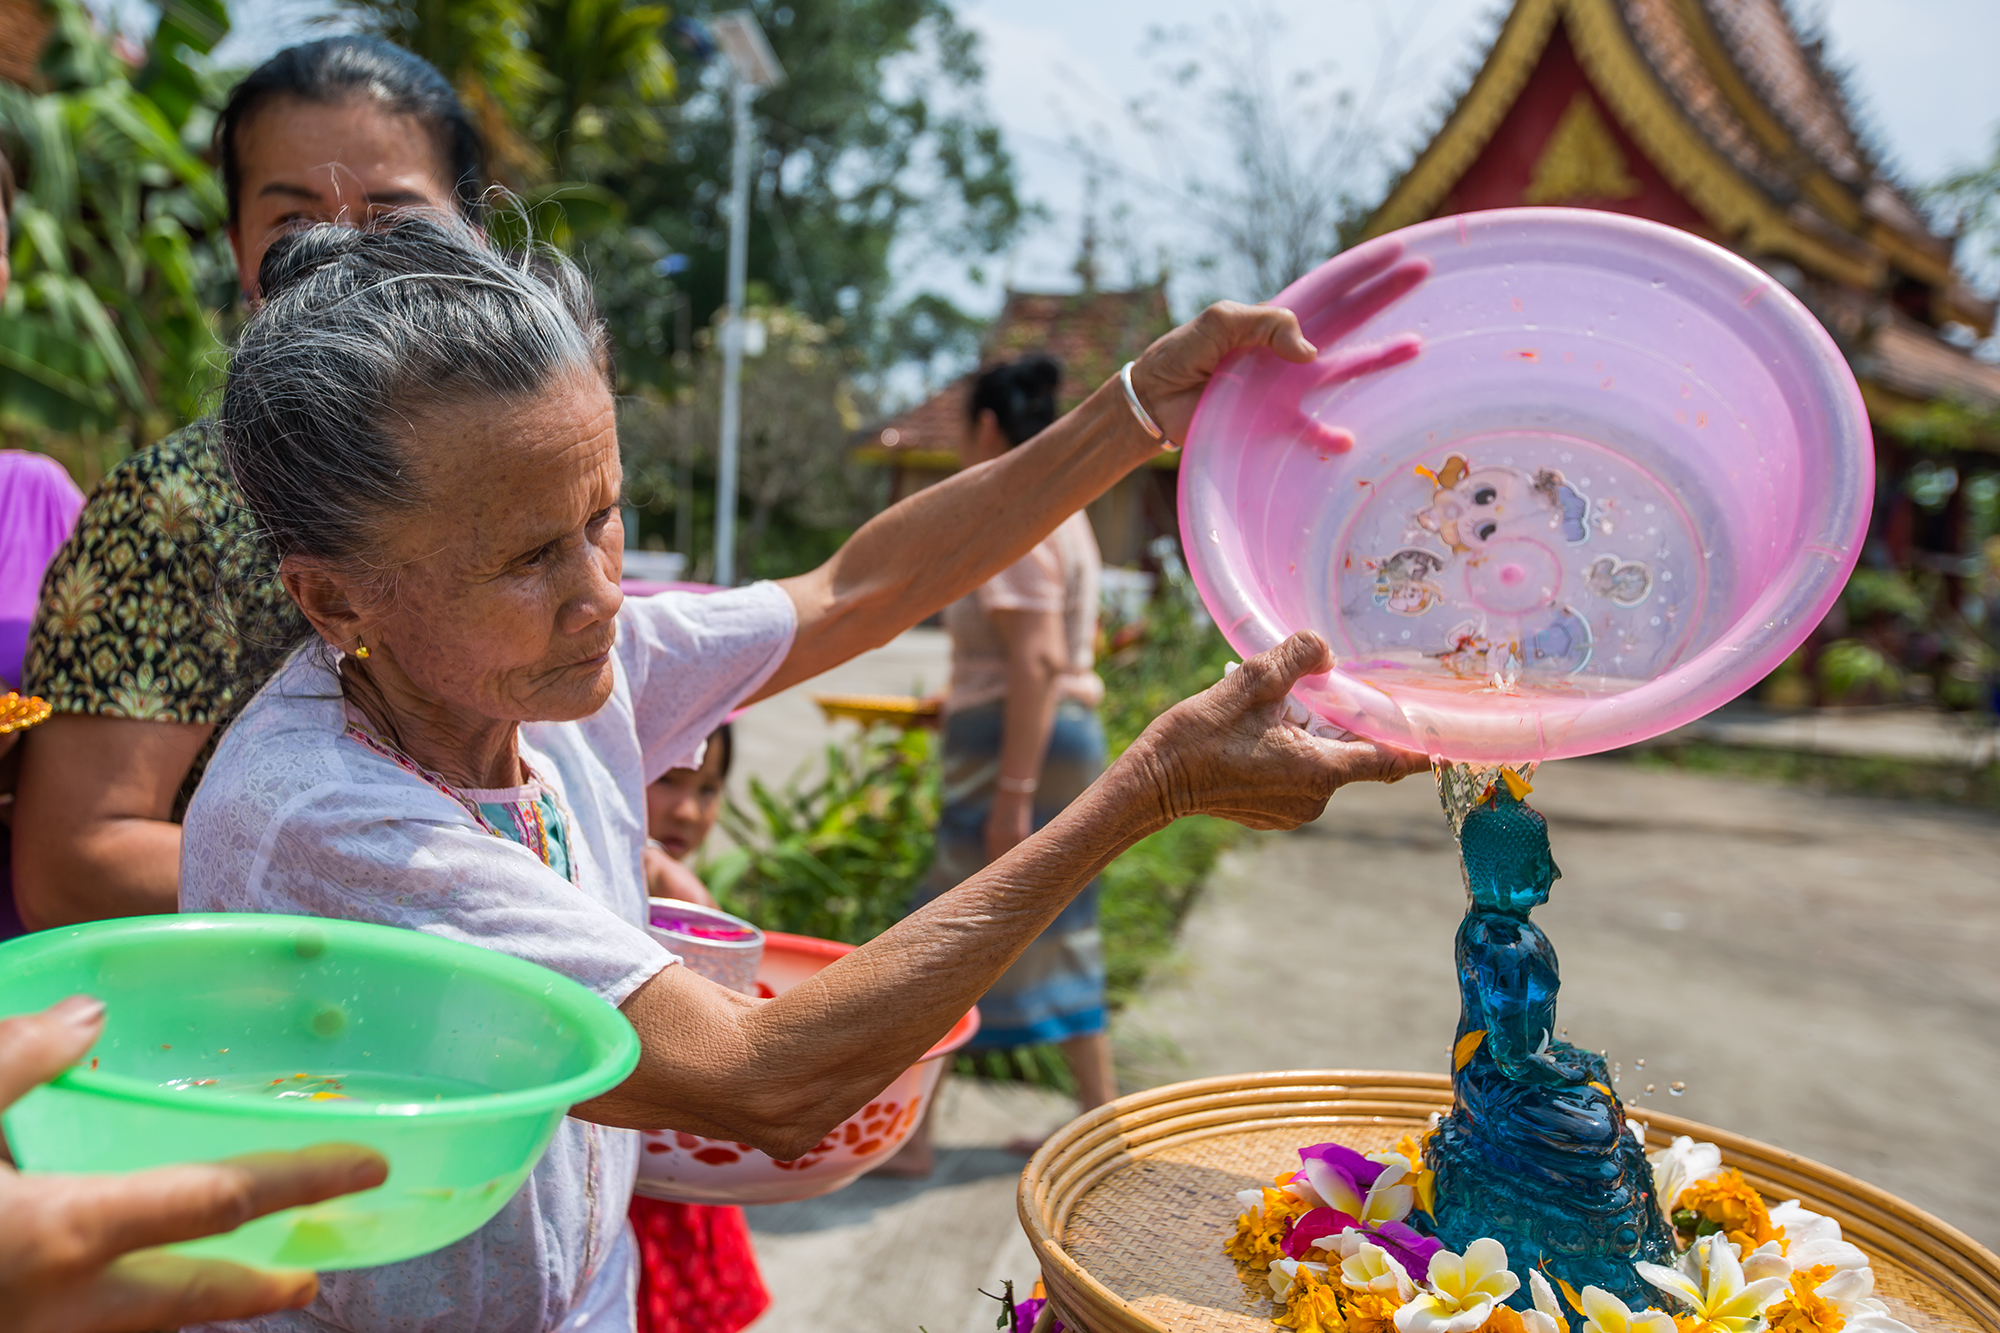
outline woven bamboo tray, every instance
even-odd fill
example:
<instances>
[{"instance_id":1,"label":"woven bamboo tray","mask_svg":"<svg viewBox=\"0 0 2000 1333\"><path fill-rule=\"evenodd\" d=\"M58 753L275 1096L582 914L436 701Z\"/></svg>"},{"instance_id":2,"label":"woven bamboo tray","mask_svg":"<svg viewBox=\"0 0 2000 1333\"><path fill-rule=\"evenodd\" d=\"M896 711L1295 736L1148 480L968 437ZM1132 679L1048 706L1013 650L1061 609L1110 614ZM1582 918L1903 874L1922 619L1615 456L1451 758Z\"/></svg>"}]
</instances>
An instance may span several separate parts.
<instances>
[{"instance_id":1,"label":"woven bamboo tray","mask_svg":"<svg viewBox=\"0 0 2000 1333\"><path fill-rule=\"evenodd\" d=\"M1339 1141L1363 1151L1385 1150L1451 1103L1450 1082L1444 1075L1364 1071L1293 1071L1197 1080L1127 1096L1076 1120L1048 1140L1027 1166L1018 1193L1018 1213L1038 1258L1049 1296L1066 1328L1084 1333L1271 1333L1268 1293L1245 1286L1222 1247L1237 1214L1235 1191L1268 1183L1277 1171L1297 1168L1296 1148L1312 1142ZM1664 1113L1628 1107L1656 1144L1683 1133L1711 1142L1772 1202L1795 1198L1835 1220L1872 1259L1878 1296L1917 1333L2000 1333L2000 1258L1952 1227L1872 1186L1820 1164L1749 1139Z\"/></svg>"}]
</instances>

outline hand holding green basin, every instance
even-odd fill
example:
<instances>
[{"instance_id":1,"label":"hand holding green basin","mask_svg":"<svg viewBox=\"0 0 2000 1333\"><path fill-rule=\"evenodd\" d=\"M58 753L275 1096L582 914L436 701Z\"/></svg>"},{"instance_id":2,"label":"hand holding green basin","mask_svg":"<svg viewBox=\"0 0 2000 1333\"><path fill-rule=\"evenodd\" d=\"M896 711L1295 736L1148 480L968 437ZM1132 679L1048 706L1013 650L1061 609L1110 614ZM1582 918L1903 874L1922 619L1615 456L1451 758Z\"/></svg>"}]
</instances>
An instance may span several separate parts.
<instances>
[{"instance_id":1,"label":"hand holding green basin","mask_svg":"<svg viewBox=\"0 0 2000 1333\"><path fill-rule=\"evenodd\" d=\"M388 1158L389 1179L376 1189L278 1213L176 1250L266 1267L345 1269L397 1262L452 1243L482 1226L524 1183L570 1106L616 1087L637 1065L639 1042L622 1015L573 981L508 955L411 931L335 920L262 914L200 914L127 919L43 932L0 946L0 1017L37 1011L73 993L94 995L107 1004L105 1032L84 1062L22 1099L5 1117L6 1137L24 1171L112 1173L332 1142L365 1144Z\"/></svg>"}]
</instances>

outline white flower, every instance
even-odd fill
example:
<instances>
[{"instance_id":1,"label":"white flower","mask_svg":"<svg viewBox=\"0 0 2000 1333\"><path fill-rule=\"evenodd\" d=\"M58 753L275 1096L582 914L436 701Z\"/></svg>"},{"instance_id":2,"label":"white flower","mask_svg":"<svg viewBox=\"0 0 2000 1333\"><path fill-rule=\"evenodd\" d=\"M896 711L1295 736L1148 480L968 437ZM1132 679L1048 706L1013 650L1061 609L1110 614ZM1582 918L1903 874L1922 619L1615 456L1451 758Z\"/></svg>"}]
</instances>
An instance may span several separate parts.
<instances>
[{"instance_id":1,"label":"white flower","mask_svg":"<svg viewBox=\"0 0 2000 1333\"><path fill-rule=\"evenodd\" d=\"M1275 1302L1282 1305L1286 1303L1300 1268L1309 1269L1319 1276L1325 1277L1330 1270L1327 1264L1287 1259L1279 1259L1272 1262L1267 1278Z\"/></svg>"},{"instance_id":2,"label":"white flower","mask_svg":"<svg viewBox=\"0 0 2000 1333\"><path fill-rule=\"evenodd\" d=\"M1794 1269L1807 1269L1824 1264L1841 1271L1869 1268L1869 1261L1863 1252L1843 1238L1838 1222L1834 1219L1805 1209L1796 1199L1780 1204L1770 1210L1771 1221L1784 1232L1786 1257ZM1872 1290L1872 1274L1868 1283Z\"/></svg>"},{"instance_id":3,"label":"white flower","mask_svg":"<svg viewBox=\"0 0 2000 1333\"><path fill-rule=\"evenodd\" d=\"M1585 1286L1579 1294L1579 1302L1586 1320L1580 1333L1673 1333L1675 1326L1670 1316L1656 1310L1647 1310L1635 1313L1616 1296L1596 1286Z\"/></svg>"},{"instance_id":4,"label":"white flower","mask_svg":"<svg viewBox=\"0 0 2000 1333\"><path fill-rule=\"evenodd\" d=\"M1568 1333L1567 1322L1551 1286L1538 1270L1529 1269L1529 1281L1534 1307L1521 1314L1525 1333Z\"/></svg>"},{"instance_id":5,"label":"white flower","mask_svg":"<svg viewBox=\"0 0 2000 1333\"><path fill-rule=\"evenodd\" d=\"M1241 1215L1260 1216L1264 1205L1262 1188L1239 1190L1236 1194Z\"/></svg>"},{"instance_id":6,"label":"white flower","mask_svg":"<svg viewBox=\"0 0 2000 1333\"><path fill-rule=\"evenodd\" d=\"M1394 1320L1399 1333L1471 1333L1482 1326L1491 1315L1494 1305L1517 1291L1520 1281L1508 1269L1505 1248L1491 1237L1473 1240L1462 1257L1443 1250L1431 1257L1428 1273L1429 1290L1422 1291L1397 1311Z\"/></svg>"},{"instance_id":7,"label":"white flower","mask_svg":"<svg viewBox=\"0 0 2000 1333\"><path fill-rule=\"evenodd\" d=\"M1682 1192L1692 1185L1719 1175L1722 1169L1720 1149L1715 1144L1697 1142L1688 1136L1679 1136L1666 1148L1648 1157L1652 1165L1656 1197L1663 1213L1670 1216Z\"/></svg>"},{"instance_id":8,"label":"white flower","mask_svg":"<svg viewBox=\"0 0 2000 1333\"><path fill-rule=\"evenodd\" d=\"M1655 1287L1687 1305L1703 1326L1704 1333L1750 1333L1760 1326L1764 1310L1781 1299L1788 1285L1785 1276L1768 1276L1748 1283L1734 1246L1720 1232L1701 1239L1683 1255L1677 1269L1641 1261L1634 1265L1640 1276Z\"/></svg>"},{"instance_id":9,"label":"white flower","mask_svg":"<svg viewBox=\"0 0 2000 1333\"><path fill-rule=\"evenodd\" d=\"M1779 1241L1769 1241L1748 1254L1742 1254L1740 1247L1731 1242L1731 1249L1738 1254L1745 1282L1754 1282L1769 1277L1789 1278L1793 1270L1793 1262L1782 1252Z\"/></svg>"},{"instance_id":10,"label":"white flower","mask_svg":"<svg viewBox=\"0 0 2000 1333\"><path fill-rule=\"evenodd\" d=\"M1344 1229L1338 1233L1321 1236L1310 1242L1312 1248L1328 1251L1329 1262L1344 1261L1355 1254L1363 1244L1367 1243L1364 1233L1351 1227Z\"/></svg>"},{"instance_id":11,"label":"white flower","mask_svg":"<svg viewBox=\"0 0 2000 1333\"><path fill-rule=\"evenodd\" d=\"M1400 1302L1408 1303L1416 1294L1416 1287L1400 1263L1381 1246L1363 1241L1351 1256L1344 1259L1340 1268L1341 1282L1350 1289L1382 1295L1394 1294Z\"/></svg>"},{"instance_id":12,"label":"white flower","mask_svg":"<svg viewBox=\"0 0 2000 1333\"><path fill-rule=\"evenodd\" d=\"M1779 1204L1770 1210L1773 1223L1784 1230L1787 1265L1796 1273L1827 1266L1835 1270L1812 1288L1818 1296L1833 1305L1842 1317L1844 1333L1908 1333L1907 1326L1894 1319L1883 1302L1873 1298L1873 1273L1867 1257L1859 1248L1843 1239L1837 1220L1805 1209L1796 1199Z\"/></svg>"}]
</instances>

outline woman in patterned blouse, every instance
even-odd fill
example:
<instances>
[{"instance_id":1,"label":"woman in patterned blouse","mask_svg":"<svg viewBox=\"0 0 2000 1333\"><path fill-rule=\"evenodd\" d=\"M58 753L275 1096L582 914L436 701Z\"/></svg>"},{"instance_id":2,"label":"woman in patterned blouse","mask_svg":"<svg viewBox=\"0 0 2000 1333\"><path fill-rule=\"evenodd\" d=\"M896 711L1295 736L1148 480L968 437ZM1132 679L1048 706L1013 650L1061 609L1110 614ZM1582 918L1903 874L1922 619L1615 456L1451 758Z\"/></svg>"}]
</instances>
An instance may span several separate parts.
<instances>
[{"instance_id":1,"label":"woman in patterned blouse","mask_svg":"<svg viewBox=\"0 0 2000 1333\"><path fill-rule=\"evenodd\" d=\"M203 419L127 459L102 480L45 577L21 684L55 709L34 740L23 744L15 893L22 920L32 929L175 909L183 812L222 730L261 685L305 627L257 548L248 517L215 452L212 422ZM388 210L428 209L474 216L483 190L480 136L448 83L425 61L380 39L343 36L288 48L251 73L233 91L213 135L229 206L228 234L246 301L255 304L257 267L272 242L290 228L323 220L358 226Z\"/></svg>"}]
</instances>

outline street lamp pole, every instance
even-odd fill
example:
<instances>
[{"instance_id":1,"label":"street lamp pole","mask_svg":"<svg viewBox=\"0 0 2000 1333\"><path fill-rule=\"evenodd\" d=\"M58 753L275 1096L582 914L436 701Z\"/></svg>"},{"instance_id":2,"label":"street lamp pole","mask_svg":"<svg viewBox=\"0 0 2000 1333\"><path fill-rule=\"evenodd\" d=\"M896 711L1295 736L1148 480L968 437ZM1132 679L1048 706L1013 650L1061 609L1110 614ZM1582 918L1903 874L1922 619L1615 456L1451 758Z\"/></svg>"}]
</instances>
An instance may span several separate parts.
<instances>
[{"instance_id":1,"label":"street lamp pole","mask_svg":"<svg viewBox=\"0 0 2000 1333\"><path fill-rule=\"evenodd\" d=\"M735 585L736 518L741 410L741 373L744 350L744 311L755 126L750 109L757 91L778 86L785 75L750 10L736 10L711 19L709 29L733 65L733 148L730 241L727 267L726 314L723 328L724 358L718 463L716 534L714 582L726 587Z\"/></svg>"},{"instance_id":2,"label":"street lamp pole","mask_svg":"<svg viewBox=\"0 0 2000 1333\"><path fill-rule=\"evenodd\" d=\"M730 242L727 264L727 318L723 327L724 357L718 460L715 566L714 581L725 588L735 585L736 514L738 485L744 317L752 146L755 130L751 114L754 86L739 77L733 87L734 141Z\"/></svg>"}]
</instances>

